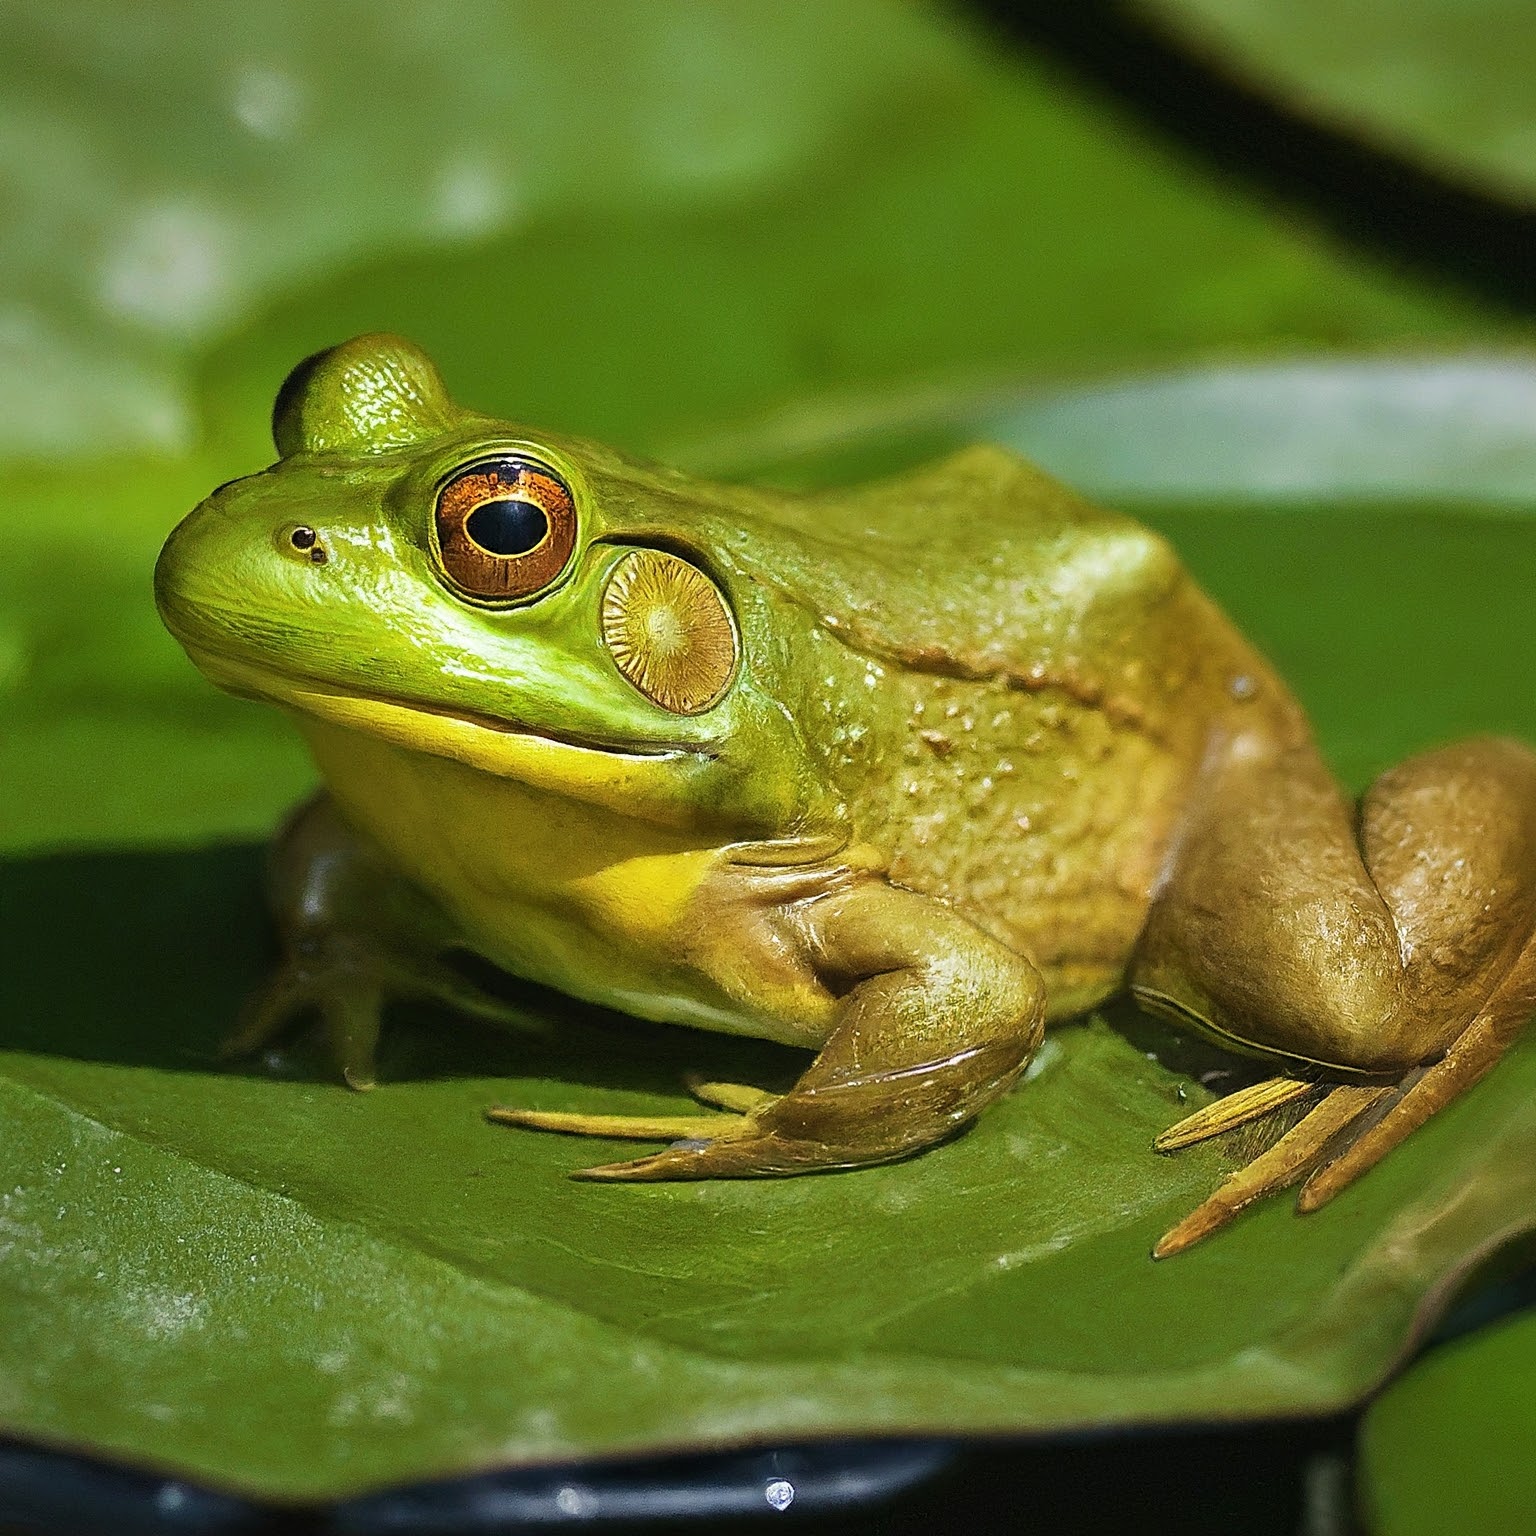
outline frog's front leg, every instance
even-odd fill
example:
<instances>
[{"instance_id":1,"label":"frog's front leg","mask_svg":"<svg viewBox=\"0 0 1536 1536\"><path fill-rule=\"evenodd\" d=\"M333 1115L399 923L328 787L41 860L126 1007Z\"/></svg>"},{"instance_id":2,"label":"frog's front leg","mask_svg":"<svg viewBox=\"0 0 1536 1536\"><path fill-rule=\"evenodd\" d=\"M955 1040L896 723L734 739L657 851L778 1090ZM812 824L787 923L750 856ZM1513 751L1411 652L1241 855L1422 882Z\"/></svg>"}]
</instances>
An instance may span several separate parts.
<instances>
[{"instance_id":1,"label":"frog's front leg","mask_svg":"<svg viewBox=\"0 0 1536 1536\"><path fill-rule=\"evenodd\" d=\"M449 921L426 896L397 873L380 853L343 818L329 796L321 793L294 812L273 843L268 866L268 895L283 952L279 967L262 990L251 998L224 1049L226 1055L244 1054L261 1047L305 1011L318 1012L343 1079L359 1090L373 1086L382 1007L392 999L419 998L502 1023L522 1023L521 1015L472 985L442 959L457 937Z\"/></svg>"},{"instance_id":2,"label":"frog's front leg","mask_svg":"<svg viewBox=\"0 0 1536 1536\"><path fill-rule=\"evenodd\" d=\"M1245 1092L1255 1110L1315 1087L1321 1099L1282 1140L1231 1179L1157 1245L1160 1257L1179 1251L1221 1227L1253 1200L1305 1177L1299 1208L1311 1211L1338 1193L1491 1067L1536 1011L1536 753L1510 740L1477 739L1420 756L1380 776L1356 810L1341 796L1310 743L1281 747L1238 737L1207 773L1168 866L1131 968L1131 987L1142 1002L1287 1064L1290 1076ZM1164 1134L1163 1147L1179 1144L1247 1117L1246 1102L1224 1114L1217 1105Z\"/></svg>"},{"instance_id":3,"label":"frog's front leg","mask_svg":"<svg viewBox=\"0 0 1536 1536\"><path fill-rule=\"evenodd\" d=\"M696 1085L697 1096L741 1113L654 1123L507 1111L497 1117L527 1126L600 1134L679 1134L680 1142L651 1157L581 1170L575 1177L596 1180L658 1180L789 1175L886 1162L915 1152L953 1134L1012 1084L1037 1047L1043 1030L1045 989L1036 968L936 901L867 877L774 914L772 948L781 960L788 951L835 1000L832 1031L810 1067L787 1094L777 1098L722 1084ZM737 961L759 952L749 945Z\"/></svg>"}]
</instances>

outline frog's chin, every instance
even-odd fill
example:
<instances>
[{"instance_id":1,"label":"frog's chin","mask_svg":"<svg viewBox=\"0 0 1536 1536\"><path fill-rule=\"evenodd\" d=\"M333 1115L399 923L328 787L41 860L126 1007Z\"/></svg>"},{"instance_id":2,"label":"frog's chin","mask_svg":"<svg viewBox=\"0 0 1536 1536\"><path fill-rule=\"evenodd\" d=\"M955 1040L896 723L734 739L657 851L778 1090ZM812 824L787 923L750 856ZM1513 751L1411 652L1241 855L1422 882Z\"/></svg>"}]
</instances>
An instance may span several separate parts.
<instances>
[{"instance_id":1,"label":"frog's chin","mask_svg":"<svg viewBox=\"0 0 1536 1536\"><path fill-rule=\"evenodd\" d=\"M381 739L406 750L454 760L483 773L516 780L529 786L606 805L633 817L643 806L677 801L681 778L708 765L712 755L697 748L676 745L599 747L484 716L462 714L407 700L352 693L308 679L276 673L214 652L188 646L189 657L211 682L234 694L275 703L305 717Z\"/></svg>"}]
</instances>

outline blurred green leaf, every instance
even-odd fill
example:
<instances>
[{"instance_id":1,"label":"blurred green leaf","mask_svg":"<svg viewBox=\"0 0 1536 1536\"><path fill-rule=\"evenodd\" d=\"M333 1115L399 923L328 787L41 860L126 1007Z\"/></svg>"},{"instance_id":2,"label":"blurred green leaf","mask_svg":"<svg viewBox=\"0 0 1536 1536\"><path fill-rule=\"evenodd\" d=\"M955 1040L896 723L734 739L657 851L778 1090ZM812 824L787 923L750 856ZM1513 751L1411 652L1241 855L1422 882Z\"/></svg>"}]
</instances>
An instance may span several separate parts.
<instances>
[{"instance_id":1,"label":"blurred green leaf","mask_svg":"<svg viewBox=\"0 0 1536 1536\"><path fill-rule=\"evenodd\" d=\"M1507 351L1439 356L1334 355L1204 363L1061 385L1017 382L977 388L936 387L807 398L759 417L672 443L666 457L720 476L765 478L796 485L855 479L983 438L1010 446L1090 495L1130 504L1173 497L1193 501L1415 500L1433 496L1523 507L1536 502L1536 355Z\"/></svg>"},{"instance_id":2,"label":"blurred green leaf","mask_svg":"<svg viewBox=\"0 0 1536 1536\"><path fill-rule=\"evenodd\" d=\"M464 246L569 206L618 210L717 201L795 173L834 130L855 124L873 104L918 91L934 65L935 28L878 0L851 0L835 8L638 0L543 0L511 6L476 0L446 10L334 0L244 7L166 0L125 10L107 0L22 0L0 18L0 189L8 219L0 269L0 453L86 458L110 449L182 449L201 430L187 386L188 360L274 296L383 252Z\"/></svg>"},{"instance_id":3,"label":"blurred green leaf","mask_svg":"<svg viewBox=\"0 0 1536 1536\"><path fill-rule=\"evenodd\" d=\"M874 104L854 128L828 135L819 155L794 178L757 187L735 203L575 211L532 221L483 245L378 261L293 293L206 362L203 401L218 443L243 462L261 462L260 423L292 359L349 334L385 326L409 334L435 355L460 398L512 419L556 425L649 452L754 414L848 392L963 391L1019 379L1074 380L1196 356L1400 345L1437 348L1519 335L1509 321L1332 248L1238 189L1200 176L1023 57L1002 58L935 31L932 76L921 92L898 91Z\"/></svg>"},{"instance_id":4,"label":"blurred green leaf","mask_svg":"<svg viewBox=\"0 0 1536 1536\"><path fill-rule=\"evenodd\" d=\"M1522 0L1347 0L1134 0L1137 7L1172 25L1175 32L1312 115L1329 119L1358 137L1372 140L1527 207L1536 201L1536 98L1531 89L1531 60L1536 44L1536 12Z\"/></svg>"},{"instance_id":5,"label":"blurred green leaf","mask_svg":"<svg viewBox=\"0 0 1536 1536\"><path fill-rule=\"evenodd\" d=\"M1363 1501L1372 1536L1441 1536L1448 1532L1474 1533L1478 1536L1527 1536L1536 1510L1536 1314L1527 1313L1480 1334L1438 1349L1387 1391L1368 1411L1361 1430L1361 1480Z\"/></svg>"}]
</instances>

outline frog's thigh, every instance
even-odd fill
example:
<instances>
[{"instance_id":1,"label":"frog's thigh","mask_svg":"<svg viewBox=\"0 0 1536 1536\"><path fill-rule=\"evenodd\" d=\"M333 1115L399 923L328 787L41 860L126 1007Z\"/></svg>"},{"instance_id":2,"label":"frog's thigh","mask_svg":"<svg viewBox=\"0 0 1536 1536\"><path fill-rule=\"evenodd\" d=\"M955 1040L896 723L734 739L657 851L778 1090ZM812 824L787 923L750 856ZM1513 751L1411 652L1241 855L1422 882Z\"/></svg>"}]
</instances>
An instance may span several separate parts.
<instances>
[{"instance_id":1,"label":"frog's thigh","mask_svg":"<svg viewBox=\"0 0 1536 1536\"><path fill-rule=\"evenodd\" d=\"M1131 988L1151 1004L1204 1021L1237 1041L1336 1067L1379 1073L1398 1072L1439 1055L1464 1030L1516 961L1536 925L1536 755L1515 742L1483 738L1421 755L1380 776L1354 812L1311 747L1275 752L1238 747L1203 786L1144 929L1131 969Z\"/></svg>"},{"instance_id":2,"label":"frog's thigh","mask_svg":"<svg viewBox=\"0 0 1536 1536\"><path fill-rule=\"evenodd\" d=\"M833 1030L816 1059L788 1093L764 1106L749 1108L743 1126L729 1137L681 1144L650 1158L584 1171L585 1178L653 1179L780 1175L876 1163L906 1155L950 1136L1013 1082L1041 1040L1046 992L1041 976L1027 960L1000 945L943 904L872 878L799 905L785 914L782 936L838 1001Z\"/></svg>"}]
</instances>

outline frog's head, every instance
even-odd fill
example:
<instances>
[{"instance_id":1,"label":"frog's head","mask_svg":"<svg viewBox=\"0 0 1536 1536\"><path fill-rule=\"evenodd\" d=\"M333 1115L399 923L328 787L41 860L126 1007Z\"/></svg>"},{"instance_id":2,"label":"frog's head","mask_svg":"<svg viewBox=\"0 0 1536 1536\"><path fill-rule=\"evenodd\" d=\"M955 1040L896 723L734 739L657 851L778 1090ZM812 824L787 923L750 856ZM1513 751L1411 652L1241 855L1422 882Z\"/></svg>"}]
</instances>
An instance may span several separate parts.
<instances>
[{"instance_id":1,"label":"frog's head","mask_svg":"<svg viewBox=\"0 0 1536 1536\"><path fill-rule=\"evenodd\" d=\"M671 825L738 827L746 836L775 835L804 821L815 796L796 735L753 662L776 651L771 618L751 580L733 571L711 528L724 527L730 494L573 438L538 436L456 407L427 356L396 336L362 336L304 361L281 387L273 415L278 461L264 472L218 487L171 535L157 564L156 595L164 620L200 668L218 685L472 767Z\"/></svg>"}]
</instances>

